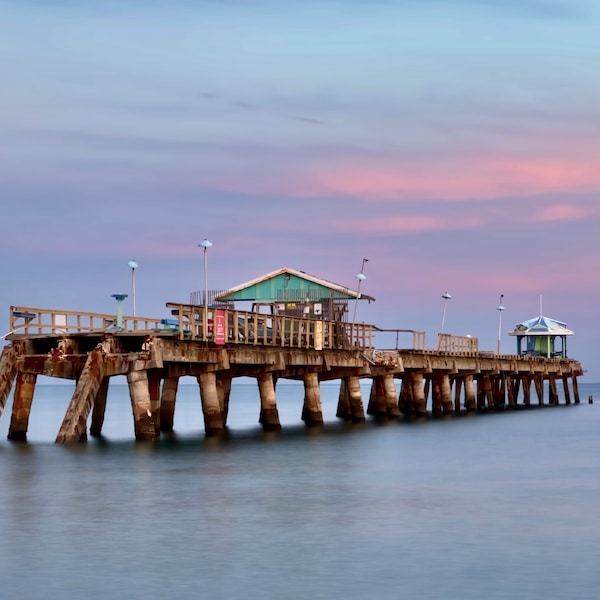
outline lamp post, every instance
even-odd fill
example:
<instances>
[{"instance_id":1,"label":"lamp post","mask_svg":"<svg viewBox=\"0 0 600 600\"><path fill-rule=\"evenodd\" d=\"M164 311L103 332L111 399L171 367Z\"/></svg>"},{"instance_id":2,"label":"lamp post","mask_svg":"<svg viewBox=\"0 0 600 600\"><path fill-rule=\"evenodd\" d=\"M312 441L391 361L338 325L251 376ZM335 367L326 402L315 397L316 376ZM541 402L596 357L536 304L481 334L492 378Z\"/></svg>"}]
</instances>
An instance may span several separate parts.
<instances>
[{"instance_id":1,"label":"lamp post","mask_svg":"<svg viewBox=\"0 0 600 600\"><path fill-rule=\"evenodd\" d=\"M503 294L500 295L500 300L499 305L495 308L499 313L498 335L497 344L497 354L500 355L501 345L501 339L502 317L502 312L505 308L503 305Z\"/></svg>"},{"instance_id":2,"label":"lamp post","mask_svg":"<svg viewBox=\"0 0 600 600\"><path fill-rule=\"evenodd\" d=\"M208 250L213 244L209 240L205 238L198 246L204 249L203 255L204 275L204 285L203 302L204 306L203 325L203 336L204 340L207 340L208 328L207 330L208 310L208 269L207 260Z\"/></svg>"},{"instance_id":3,"label":"lamp post","mask_svg":"<svg viewBox=\"0 0 600 600\"><path fill-rule=\"evenodd\" d=\"M443 312L441 326L441 333L444 333L445 319L446 317L447 301L451 299L452 298L451 294L446 291L441 296L444 300Z\"/></svg>"},{"instance_id":4,"label":"lamp post","mask_svg":"<svg viewBox=\"0 0 600 600\"><path fill-rule=\"evenodd\" d=\"M127 294L112 294L112 296L117 302L117 321L116 325L119 330L124 330L123 313L123 302L126 297L127 299Z\"/></svg>"},{"instance_id":5,"label":"lamp post","mask_svg":"<svg viewBox=\"0 0 600 600\"><path fill-rule=\"evenodd\" d=\"M361 268L360 272L356 276L357 280L358 278L357 294L354 307L352 323L352 330L351 334L354 339L354 328L356 320L356 316L358 301L360 297L360 291L362 282L367 278L364 274L365 263L368 262L368 259L364 258L362 260Z\"/></svg>"},{"instance_id":6,"label":"lamp post","mask_svg":"<svg viewBox=\"0 0 600 600\"><path fill-rule=\"evenodd\" d=\"M128 265L131 269L132 275L132 296L133 316L136 317L136 296L135 275L135 271L138 267L137 261L133 260L128 261Z\"/></svg>"}]
</instances>

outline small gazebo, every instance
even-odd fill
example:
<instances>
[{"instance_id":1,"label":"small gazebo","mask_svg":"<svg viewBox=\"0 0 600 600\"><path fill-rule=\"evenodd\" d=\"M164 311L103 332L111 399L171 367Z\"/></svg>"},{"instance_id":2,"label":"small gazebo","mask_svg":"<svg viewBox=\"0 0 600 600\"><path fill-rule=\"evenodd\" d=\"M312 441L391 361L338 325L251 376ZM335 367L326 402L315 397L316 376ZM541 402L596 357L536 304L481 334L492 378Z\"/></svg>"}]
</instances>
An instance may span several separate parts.
<instances>
[{"instance_id":1,"label":"small gazebo","mask_svg":"<svg viewBox=\"0 0 600 600\"><path fill-rule=\"evenodd\" d=\"M519 355L567 358L567 344L566 340L567 336L573 335L573 331L567 329L566 324L562 322L541 315L537 317L523 322L516 325L515 329L508 334L517 337L517 351Z\"/></svg>"}]
</instances>

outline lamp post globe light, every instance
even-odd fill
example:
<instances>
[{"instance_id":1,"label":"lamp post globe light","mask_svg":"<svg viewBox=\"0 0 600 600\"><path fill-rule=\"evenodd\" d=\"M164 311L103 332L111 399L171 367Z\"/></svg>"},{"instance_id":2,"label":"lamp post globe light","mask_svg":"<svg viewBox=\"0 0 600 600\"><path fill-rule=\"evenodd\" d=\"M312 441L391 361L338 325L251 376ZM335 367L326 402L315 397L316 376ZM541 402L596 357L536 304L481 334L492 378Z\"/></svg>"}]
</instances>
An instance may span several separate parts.
<instances>
[{"instance_id":1,"label":"lamp post globe light","mask_svg":"<svg viewBox=\"0 0 600 600\"><path fill-rule=\"evenodd\" d=\"M503 304L503 294L500 295L500 300L499 304L496 309L499 313L498 333L497 346L497 354L500 355L501 345L501 340L502 318L502 312L505 308Z\"/></svg>"},{"instance_id":2,"label":"lamp post globe light","mask_svg":"<svg viewBox=\"0 0 600 600\"><path fill-rule=\"evenodd\" d=\"M132 298L133 316L136 317L136 293L135 276L135 272L138 267L138 263L134 260L128 261L128 265L131 269L132 275Z\"/></svg>"},{"instance_id":3,"label":"lamp post globe light","mask_svg":"<svg viewBox=\"0 0 600 600\"><path fill-rule=\"evenodd\" d=\"M447 305L448 300L452 298L451 294L447 291L443 293L441 297L444 299L443 312L441 326L441 333L444 333L445 322Z\"/></svg>"},{"instance_id":4,"label":"lamp post globe light","mask_svg":"<svg viewBox=\"0 0 600 600\"><path fill-rule=\"evenodd\" d=\"M203 257L204 279L203 302L204 306L203 325L203 336L205 340L207 339L208 301L208 266L207 262L208 250L213 244L206 238L203 240L197 246L203 248Z\"/></svg>"}]
</instances>

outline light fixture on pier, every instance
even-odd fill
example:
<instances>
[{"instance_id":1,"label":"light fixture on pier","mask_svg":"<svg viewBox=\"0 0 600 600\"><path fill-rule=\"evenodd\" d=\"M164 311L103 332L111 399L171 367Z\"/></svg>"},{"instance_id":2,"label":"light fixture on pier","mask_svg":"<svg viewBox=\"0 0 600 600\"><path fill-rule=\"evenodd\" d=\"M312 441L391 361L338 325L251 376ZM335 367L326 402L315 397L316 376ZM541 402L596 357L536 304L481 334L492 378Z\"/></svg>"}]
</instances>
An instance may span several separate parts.
<instances>
[{"instance_id":1,"label":"light fixture on pier","mask_svg":"<svg viewBox=\"0 0 600 600\"><path fill-rule=\"evenodd\" d=\"M117 321L116 325L119 330L124 330L123 321L123 301L129 296L126 294L112 294L112 297L116 299L117 303Z\"/></svg>"},{"instance_id":2,"label":"light fixture on pier","mask_svg":"<svg viewBox=\"0 0 600 600\"><path fill-rule=\"evenodd\" d=\"M205 238L198 246L204 249L203 255L204 275L204 285L203 302L204 306L203 325L203 337L206 341L208 332L207 328L208 312L208 266L207 262L208 250L213 244L209 240Z\"/></svg>"},{"instance_id":3,"label":"light fixture on pier","mask_svg":"<svg viewBox=\"0 0 600 600\"><path fill-rule=\"evenodd\" d=\"M443 293L441 297L444 299L443 312L441 326L441 333L444 333L445 319L446 318L447 302L452 298L451 294L447 291Z\"/></svg>"},{"instance_id":4,"label":"light fixture on pier","mask_svg":"<svg viewBox=\"0 0 600 600\"><path fill-rule=\"evenodd\" d=\"M505 308L503 304L503 294L500 295L500 300L499 304L496 309L499 313L498 335L497 344L497 354L500 355L501 345L501 340L502 318L502 312Z\"/></svg>"},{"instance_id":5,"label":"light fixture on pier","mask_svg":"<svg viewBox=\"0 0 600 600\"><path fill-rule=\"evenodd\" d=\"M131 269L132 277L132 298L133 316L136 316L136 293L135 276L135 272L138 267L138 263L134 260L128 261L128 265Z\"/></svg>"}]
</instances>

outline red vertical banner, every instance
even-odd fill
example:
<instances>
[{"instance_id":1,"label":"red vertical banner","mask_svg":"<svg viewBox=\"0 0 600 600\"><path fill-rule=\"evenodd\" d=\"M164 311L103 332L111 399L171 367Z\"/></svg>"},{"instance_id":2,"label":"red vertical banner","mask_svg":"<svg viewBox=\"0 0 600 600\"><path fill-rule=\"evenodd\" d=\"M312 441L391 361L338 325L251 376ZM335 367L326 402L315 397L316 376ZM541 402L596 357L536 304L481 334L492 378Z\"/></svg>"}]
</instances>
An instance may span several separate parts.
<instances>
[{"instance_id":1,"label":"red vertical banner","mask_svg":"<svg viewBox=\"0 0 600 600\"><path fill-rule=\"evenodd\" d=\"M225 329L225 311L222 309L216 309L215 312L215 336L214 340L216 344L224 345L226 340Z\"/></svg>"}]
</instances>

